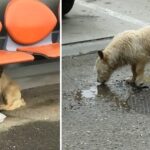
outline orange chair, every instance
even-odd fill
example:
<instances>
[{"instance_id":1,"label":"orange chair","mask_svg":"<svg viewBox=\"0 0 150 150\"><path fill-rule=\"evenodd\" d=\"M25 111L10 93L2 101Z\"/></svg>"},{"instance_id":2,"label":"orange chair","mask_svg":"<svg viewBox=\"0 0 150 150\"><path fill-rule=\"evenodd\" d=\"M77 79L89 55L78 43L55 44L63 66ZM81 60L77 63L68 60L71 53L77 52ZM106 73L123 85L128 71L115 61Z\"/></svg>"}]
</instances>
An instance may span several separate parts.
<instances>
[{"instance_id":1,"label":"orange chair","mask_svg":"<svg viewBox=\"0 0 150 150\"><path fill-rule=\"evenodd\" d=\"M27 62L35 60L33 59L35 58L31 55L23 52L13 52L4 50L0 50L0 65L4 65L18 63Z\"/></svg>"},{"instance_id":2,"label":"orange chair","mask_svg":"<svg viewBox=\"0 0 150 150\"><path fill-rule=\"evenodd\" d=\"M22 51L34 54L39 55L45 56L51 58L55 58L60 56L60 44L58 43L51 43L38 46L31 45L37 43L42 40L50 34L53 30L56 25L57 21L56 17L53 13L45 4L40 1L36 0L12 0L14 1L10 1L6 8L5 17L5 25L8 32L8 33L13 40L18 43L23 45L27 45L29 46L17 47L17 51Z\"/></svg>"},{"instance_id":3,"label":"orange chair","mask_svg":"<svg viewBox=\"0 0 150 150\"><path fill-rule=\"evenodd\" d=\"M57 22L55 15L52 12L45 4L39 1L35 0L14 0L9 2L6 8L5 15L5 23L4 23L8 33L12 39L16 42L24 45L25 44L33 44L39 42L49 34L51 33L55 26ZM46 44L38 46L34 46L30 45L30 46L17 47L16 50L18 51L9 51L1 49L0 52L0 65L5 65L14 63L18 63L32 61L34 60L34 58L31 54L41 55L47 57L51 58L55 58L60 56L60 44L58 43L53 43L51 44ZM2 24L0 21L0 32L2 29Z\"/></svg>"},{"instance_id":4,"label":"orange chair","mask_svg":"<svg viewBox=\"0 0 150 150\"><path fill-rule=\"evenodd\" d=\"M14 0L16 1L12 1L7 5L5 13L5 26L9 34L14 41L20 44L33 44L40 41L44 38L50 33L51 33L55 26L56 26L57 20L55 16L51 10L43 3L41 1L35 0Z\"/></svg>"},{"instance_id":5,"label":"orange chair","mask_svg":"<svg viewBox=\"0 0 150 150\"><path fill-rule=\"evenodd\" d=\"M42 55L46 57L52 58L56 58L60 56L60 44L58 43L55 43L51 44L39 46L29 47L21 47L16 50L19 51L26 52L38 55Z\"/></svg>"}]
</instances>

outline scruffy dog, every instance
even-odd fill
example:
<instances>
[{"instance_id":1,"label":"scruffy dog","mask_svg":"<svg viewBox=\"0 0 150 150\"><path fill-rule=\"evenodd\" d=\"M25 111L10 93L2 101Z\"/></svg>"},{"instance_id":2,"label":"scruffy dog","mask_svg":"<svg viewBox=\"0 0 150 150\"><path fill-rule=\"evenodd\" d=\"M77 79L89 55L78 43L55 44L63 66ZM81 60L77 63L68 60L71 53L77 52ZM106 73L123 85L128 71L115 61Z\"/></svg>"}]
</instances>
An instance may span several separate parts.
<instances>
[{"instance_id":1,"label":"scruffy dog","mask_svg":"<svg viewBox=\"0 0 150 150\"><path fill-rule=\"evenodd\" d=\"M5 104L1 104L0 106L0 110L13 110L18 108L22 106L26 106L25 105L24 99L21 96L21 92L19 86L4 73L3 72L0 78L0 93L4 103Z\"/></svg>"},{"instance_id":2,"label":"scruffy dog","mask_svg":"<svg viewBox=\"0 0 150 150\"><path fill-rule=\"evenodd\" d=\"M102 51L98 51L99 56L96 61L96 67L98 75L97 77L97 81L103 83L105 83L110 77L114 70L115 70L119 67L126 65L131 65L131 69L133 74L132 78L127 80L127 82L132 83L133 83L137 86L140 86L144 84L144 69L147 62L150 61L150 26L149 26L136 30L129 30L119 34L115 37L114 38L110 44Z\"/></svg>"}]
</instances>

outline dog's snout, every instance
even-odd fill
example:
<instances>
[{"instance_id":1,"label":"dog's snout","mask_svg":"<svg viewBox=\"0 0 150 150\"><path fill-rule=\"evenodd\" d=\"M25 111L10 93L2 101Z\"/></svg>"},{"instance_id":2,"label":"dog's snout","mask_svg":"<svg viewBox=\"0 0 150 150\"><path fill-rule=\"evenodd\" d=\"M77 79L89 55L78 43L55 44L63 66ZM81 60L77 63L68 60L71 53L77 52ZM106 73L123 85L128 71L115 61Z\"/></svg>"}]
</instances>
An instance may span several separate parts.
<instances>
[{"instance_id":1,"label":"dog's snout","mask_svg":"<svg viewBox=\"0 0 150 150\"><path fill-rule=\"evenodd\" d=\"M103 81L102 80L101 85L105 85L105 82L107 81Z\"/></svg>"}]
</instances>

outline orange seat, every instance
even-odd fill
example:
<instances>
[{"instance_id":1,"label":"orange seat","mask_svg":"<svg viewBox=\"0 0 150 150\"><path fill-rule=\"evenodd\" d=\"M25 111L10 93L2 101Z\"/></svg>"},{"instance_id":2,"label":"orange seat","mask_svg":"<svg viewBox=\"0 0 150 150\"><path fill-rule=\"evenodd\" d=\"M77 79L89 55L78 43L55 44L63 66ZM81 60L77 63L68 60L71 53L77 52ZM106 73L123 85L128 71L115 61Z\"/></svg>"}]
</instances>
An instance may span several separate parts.
<instances>
[{"instance_id":1,"label":"orange seat","mask_svg":"<svg viewBox=\"0 0 150 150\"><path fill-rule=\"evenodd\" d=\"M55 58L60 56L60 44L58 43L52 43L54 44L50 44L41 46L27 47L23 47L17 48L17 51L29 52L29 53L41 55L51 58Z\"/></svg>"},{"instance_id":2,"label":"orange seat","mask_svg":"<svg viewBox=\"0 0 150 150\"><path fill-rule=\"evenodd\" d=\"M13 52L4 50L0 50L0 65L4 65L8 64L17 63L26 62L35 60L33 59L35 58L31 55L23 52Z\"/></svg>"},{"instance_id":3,"label":"orange seat","mask_svg":"<svg viewBox=\"0 0 150 150\"><path fill-rule=\"evenodd\" d=\"M32 44L38 42L43 39L52 32L57 22L56 16L54 14L50 9L50 8L40 1L38 0L13 0L9 2L6 8L5 15L5 25L9 35L14 41L20 44Z\"/></svg>"},{"instance_id":4,"label":"orange seat","mask_svg":"<svg viewBox=\"0 0 150 150\"><path fill-rule=\"evenodd\" d=\"M2 29L2 23L0 21L0 33Z\"/></svg>"}]
</instances>

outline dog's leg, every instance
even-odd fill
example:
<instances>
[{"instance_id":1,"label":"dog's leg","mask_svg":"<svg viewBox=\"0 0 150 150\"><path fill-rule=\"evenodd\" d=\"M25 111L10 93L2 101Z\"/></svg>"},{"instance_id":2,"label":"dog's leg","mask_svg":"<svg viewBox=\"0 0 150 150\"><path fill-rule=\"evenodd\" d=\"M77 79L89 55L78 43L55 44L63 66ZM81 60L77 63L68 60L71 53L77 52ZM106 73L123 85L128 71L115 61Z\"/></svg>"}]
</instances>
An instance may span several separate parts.
<instances>
[{"instance_id":1,"label":"dog's leg","mask_svg":"<svg viewBox=\"0 0 150 150\"><path fill-rule=\"evenodd\" d=\"M17 90L15 94L8 91L7 92L5 96L5 101L6 99L7 104L5 108L7 109L5 110L14 110L22 106L25 106L26 104L24 100L21 96L21 93L18 89L18 92Z\"/></svg>"},{"instance_id":2,"label":"dog's leg","mask_svg":"<svg viewBox=\"0 0 150 150\"><path fill-rule=\"evenodd\" d=\"M0 110L14 110L22 106L25 106L26 104L24 101L24 99L21 99L13 101L13 103L10 103L9 99L8 101L7 99L8 103L9 104L4 104L0 105Z\"/></svg>"},{"instance_id":3,"label":"dog's leg","mask_svg":"<svg viewBox=\"0 0 150 150\"><path fill-rule=\"evenodd\" d=\"M25 106L25 102L21 95L21 92L17 85L13 84L10 85L6 88L5 89L3 92L3 94L4 100L6 104L2 105L0 105L0 110L13 110L18 108L22 106Z\"/></svg>"},{"instance_id":4,"label":"dog's leg","mask_svg":"<svg viewBox=\"0 0 150 150\"><path fill-rule=\"evenodd\" d=\"M144 84L144 73L145 63L141 63L143 62L139 63L136 65L136 77L135 82L136 86L143 86Z\"/></svg>"},{"instance_id":5,"label":"dog's leg","mask_svg":"<svg viewBox=\"0 0 150 150\"><path fill-rule=\"evenodd\" d=\"M11 110L11 105L3 104L1 105L0 106L0 110Z\"/></svg>"},{"instance_id":6,"label":"dog's leg","mask_svg":"<svg viewBox=\"0 0 150 150\"><path fill-rule=\"evenodd\" d=\"M132 77L128 77L126 80L126 82L130 84L134 84L136 79L137 74L136 73L136 65L135 64L131 66L131 70L133 75Z\"/></svg>"}]
</instances>

